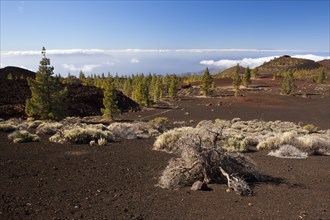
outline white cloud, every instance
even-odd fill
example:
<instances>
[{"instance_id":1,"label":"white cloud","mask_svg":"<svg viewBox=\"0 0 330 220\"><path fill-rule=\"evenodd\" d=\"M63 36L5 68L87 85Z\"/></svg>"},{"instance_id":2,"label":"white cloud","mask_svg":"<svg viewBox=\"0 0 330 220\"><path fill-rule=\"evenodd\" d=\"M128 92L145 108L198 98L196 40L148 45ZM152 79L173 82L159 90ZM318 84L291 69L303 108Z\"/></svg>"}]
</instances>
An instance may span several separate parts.
<instances>
[{"instance_id":1,"label":"white cloud","mask_svg":"<svg viewBox=\"0 0 330 220\"><path fill-rule=\"evenodd\" d=\"M206 65L214 65L215 61L213 60L203 60L199 62L201 63L199 64Z\"/></svg>"},{"instance_id":2,"label":"white cloud","mask_svg":"<svg viewBox=\"0 0 330 220\"><path fill-rule=\"evenodd\" d=\"M216 61L212 60L204 60L200 61L200 64L204 65L208 65L211 66L211 65L224 68L228 68L234 66L238 64L244 67L250 66L248 67L253 68L261 65L265 62L267 62L276 57L274 56L269 56L271 57L252 58L245 58L238 60L233 60L225 59Z\"/></svg>"},{"instance_id":3,"label":"white cloud","mask_svg":"<svg viewBox=\"0 0 330 220\"><path fill-rule=\"evenodd\" d=\"M316 61L316 62L324 59L330 59L330 56L318 56L311 54L308 54L304 55L295 55L291 57L299 58L308 59Z\"/></svg>"},{"instance_id":4,"label":"white cloud","mask_svg":"<svg viewBox=\"0 0 330 220\"><path fill-rule=\"evenodd\" d=\"M250 68L254 68L261 65L265 62L267 62L279 56L267 56L269 57L251 58L246 58L234 60L224 59L216 61L212 60L204 60L200 61L200 64L210 66L215 66L223 68L228 68L234 66L238 64L241 66L245 67L249 66ZM298 58L302 58L317 61L325 59L330 59L330 57L328 56L318 56L310 54L306 55L295 55L291 57Z\"/></svg>"},{"instance_id":5,"label":"white cloud","mask_svg":"<svg viewBox=\"0 0 330 220\"><path fill-rule=\"evenodd\" d=\"M130 63L139 63L140 61L138 59L134 58L130 60Z\"/></svg>"},{"instance_id":6,"label":"white cloud","mask_svg":"<svg viewBox=\"0 0 330 220\"><path fill-rule=\"evenodd\" d=\"M84 72L92 72L95 68L100 67L100 65L94 64L85 65L78 67L73 64L62 64L62 67L67 70L72 72L76 71L80 71L80 70Z\"/></svg>"}]
</instances>

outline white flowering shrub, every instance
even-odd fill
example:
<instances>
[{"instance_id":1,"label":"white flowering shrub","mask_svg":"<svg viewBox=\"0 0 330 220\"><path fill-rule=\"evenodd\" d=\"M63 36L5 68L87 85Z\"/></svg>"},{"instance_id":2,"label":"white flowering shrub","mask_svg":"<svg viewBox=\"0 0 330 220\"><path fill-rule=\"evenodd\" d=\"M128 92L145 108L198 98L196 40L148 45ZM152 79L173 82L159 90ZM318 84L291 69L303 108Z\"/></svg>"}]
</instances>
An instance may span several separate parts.
<instances>
[{"instance_id":1,"label":"white flowering shrub","mask_svg":"<svg viewBox=\"0 0 330 220\"><path fill-rule=\"evenodd\" d=\"M16 125L7 121L1 121L0 124L0 131L7 132L11 132L16 130L19 128Z\"/></svg>"},{"instance_id":2,"label":"white flowering shrub","mask_svg":"<svg viewBox=\"0 0 330 220\"><path fill-rule=\"evenodd\" d=\"M41 121L43 120L29 120L27 121L28 125L28 129L35 129L40 125L45 122Z\"/></svg>"},{"instance_id":3,"label":"white flowering shrub","mask_svg":"<svg viewBox=\"0 0 330 220\"><path fill-rule=\"evenodd\" d=\"M60 129L52 136L48 139L52 142L61 143L67 143L67 142L79 144L89 144L92 140L97 141L101 138L105 138L107 142L109 142L113 140L113 135L106 127L106 126L99 124L93 125L89 125L77 123L78 124L64 126Z\"/></svg>"},{"instance_id":4,"label":"white flowering shrub","mask_svg":"<svg viewBox=\"0 0 330 220\"><path fill-rule=\"evenodd\" d=\"M287 145L287 144L279 147L279 149L273 150L267 155L281 158L290 158L301 159L305 159L308 157L308 153L307 152L303 152L297 148L291 145Z\"/></svg>"},{"instance_id":5,"label":"white flowering shrub","mask_svg":"<svg viewBox=\"0 0 330 220\"><path fill-rule=\"evenodd\" d=\"M12 140L15 143L20 143L33 142L40 141L40 139L38 135L32 134L25 130L18 130L8 135L8 139Z\"/></svg>"},{"instance_id":6,"label":"white flowering shrub","mask_svg":"<svg viewBox=\"0 0 330 220\"><path fill-rule=\"evenodd\" d=\"M108 126L108 130L112 132L112 133L116 139L131 139L144 138L148 138L152 136L155 136L160 134L157 130L153 128L148 124L143 122L127 123L115 123L117 122L113 123Z\"/></svg>"},{"instance_id":7,"label":"white flowering shrub","mask_svg":"<svg viewBox=\"0 0 330 220\"><path fill-rule=\"evenodd\" d=\"M55 134L58 130L59 129L63 127L63 124L58 122L44 122L40 124L36 129L36 134L46 134L51 135Z\"/></svg>"},{"instance_id":8,"label":"white flowering shrub","mask_svg":"<svg viewBox=\"0 0 330 220\"><path fill-rule=\"evenodd\" d=\"M196 137L197 138L203 143L203 147L213 146L216 139L215 134L203 128L199 129L194 128L190 127L184 127L180 128L176 128L166 132L159 136L157 138L154 144L153 149L159 151L164 151L168 153L180 153L183 147L184 144L185 146L184 140L189 140L196 141Z\"/></svg>"}]
</instances>

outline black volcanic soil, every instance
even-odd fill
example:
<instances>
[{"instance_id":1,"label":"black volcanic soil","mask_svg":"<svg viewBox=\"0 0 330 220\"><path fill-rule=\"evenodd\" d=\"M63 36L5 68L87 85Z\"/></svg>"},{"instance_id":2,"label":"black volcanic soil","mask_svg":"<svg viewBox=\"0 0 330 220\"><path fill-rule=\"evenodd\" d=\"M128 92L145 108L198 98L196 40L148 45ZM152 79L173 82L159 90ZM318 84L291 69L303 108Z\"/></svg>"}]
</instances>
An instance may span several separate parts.
<instances>
[{"instance_id":1,"label":"black volcanic soil","mask_svg":"<svg viewBox=\"0 0 330 220\"><path fill-rule=\"evenodd\" d=\"M242 197L233 192L227 193L225 185L210 184L211 191L192 191L188 188L172 191L155 187L158 178L171 156L165 153L152 151L153 139L141 140L125 140L101 147L97 146L91 147L87 145L63 145L50 143L44 139L39 143L15 144L8 141L6 134L0 132L0 172L1 176L0 187L0 219L330 219L330 213L330 171L330 157L315 156L304 160L282 159L266 156L266 152L251 153L247 154L256 161L261 171L273 177L283 179L282 183L276 182L253 184L255 195L250 197Z\"/></svg>"},{"instance_id":2,"label":"black volcanic soil","mask_svg":"<svg viewBox=\"0 0 330 220\"><path fill-rule=\"evenodd\" d=\"M0 219L203 219L330 219L330 157L314 156L302 160L294 159L283 159L266 156L267 151L246 154L257 162L258 167L263 173L282 180L266 183L256 183L252 185L255 195L250 197L242 197L233 192L227 193L225 185L210 184L211 191L192 191L188 188L172 191L155 187L158 178L172 156L165 153L152 151L153 138L144 140L124 140L105 146L74 145L49 143L45 135L39 143L13 144L7 138L7 133L0 133ZM185 121L187 125L194 125L201 120L218 118L227 119L238 117L243 119L286 120L306 124L311 123L323 129L329 129L330 121L329 87L313 85L298 81L299 87L304 89L293 96L278 96L280 81L267 79L254 80L250 89L242 89L240 97L234 97L230 87L230 82L225 80L216 80L219 87L218 96L212 98L182 97L175 101L168 100L155 108L142 111L125 113L117 117L118 120L147 120L162 116L167 117L172 121Z\"/></svg>"}]
</instances>

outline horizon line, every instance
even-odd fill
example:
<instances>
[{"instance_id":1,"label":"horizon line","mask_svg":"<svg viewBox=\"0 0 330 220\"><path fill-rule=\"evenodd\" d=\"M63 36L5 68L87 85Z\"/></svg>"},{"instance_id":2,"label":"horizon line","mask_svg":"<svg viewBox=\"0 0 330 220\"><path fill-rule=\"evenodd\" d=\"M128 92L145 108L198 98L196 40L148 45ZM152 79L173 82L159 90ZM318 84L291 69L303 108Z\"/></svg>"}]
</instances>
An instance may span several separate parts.
<instances>
[{"instance_id":1,"label":"horizon line","mask_svg":"<svg viewBox=\"0 0 330 220\"><path fill-rule=\"evenodd\" d=\"M48 54L55 55L83 54L88 55L101 54L105 55L115 53L174 53L203 53L224 52L315 52L330 53L330 51L324 50L314 50L292 49L250 49L230 48L224 49L226 48L210 49L202 49L193 48L189 49L107 49L52 49L46 50ZM0 51L2 56L14 56L35 55L39 55L41 50L11 50L9 51Z\"/></svg>"}]
</instances>

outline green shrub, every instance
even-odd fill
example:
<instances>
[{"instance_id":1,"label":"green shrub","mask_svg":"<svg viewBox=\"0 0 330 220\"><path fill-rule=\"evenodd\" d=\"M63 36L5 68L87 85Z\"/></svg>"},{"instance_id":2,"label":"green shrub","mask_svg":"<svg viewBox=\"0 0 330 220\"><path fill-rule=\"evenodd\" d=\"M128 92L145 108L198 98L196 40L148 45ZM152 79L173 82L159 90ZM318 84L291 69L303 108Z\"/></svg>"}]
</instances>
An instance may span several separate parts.
<instances>
[{"instance_id":1,"label":"green shrub","mask_svg":"<svg viewBox=\"0 0 330 220\"><path fill-rule=\"evenodd\" d=\"M14 143L20 143L33 142L40 141L40 139L38 135L32 134L25 130L18 130L8 135L8 137L11 141L12 139Z\"/></svg>"},{"instance_id":2,"label":"green shrub","mask_svg":"<svg viewBox=\"0 0 330 220\"><path fill-rule=\"evenodd\" d=\"M309 133L313 133L317 132L318 128L318 127L312 124L308 124L304 126L303 129L307 130Z\"/></svg>"},{"instance_id":3,"label":"green shrub","mask_svg":"<svg viewBox=\"0 0 330 220\"><path fill-rule=\"evenodd\" d=\"M89 128L73 128L75 129L67 130L64 134L65 139L71 142L79 144L86 144L90 143L90 141L94 140L96 141L102 138L106 139L107 141L111 141L113 138L112 133L108 131L103 131L99 129Z\"/></svg>"}]
</instances>

